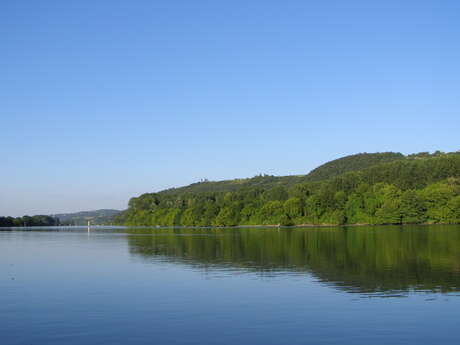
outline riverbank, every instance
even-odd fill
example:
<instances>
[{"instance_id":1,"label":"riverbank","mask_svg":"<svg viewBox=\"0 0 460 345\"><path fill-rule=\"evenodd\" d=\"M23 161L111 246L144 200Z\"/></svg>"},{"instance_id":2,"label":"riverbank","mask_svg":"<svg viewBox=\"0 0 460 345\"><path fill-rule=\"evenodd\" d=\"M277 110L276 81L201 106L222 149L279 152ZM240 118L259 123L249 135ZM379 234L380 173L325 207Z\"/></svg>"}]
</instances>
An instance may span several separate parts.
<instances>
[{"instance_id":1,"label":"riverbank","mask_svg":"<svg viewBox=\"0 0 460 345\"><path fill-rule=\"evenodd\" d=\"M418 225L422 226L435 225L459 225L460 223L432 223L426 222L424 223L417 223L395 224L373 224L369 223L347 224L309 224L287 225L276 224L258 225L246 225L224 226L160 226L138 225L128 225L122 226L128 228L144 228L167 229L208 229L212 228L223 229L231 229L252 228L256 229L261 228L323 228L332 227L336 228L351 227L362 227L369 226L373 227L380 226L395 226Z\"/></svg>"}]
</instances>

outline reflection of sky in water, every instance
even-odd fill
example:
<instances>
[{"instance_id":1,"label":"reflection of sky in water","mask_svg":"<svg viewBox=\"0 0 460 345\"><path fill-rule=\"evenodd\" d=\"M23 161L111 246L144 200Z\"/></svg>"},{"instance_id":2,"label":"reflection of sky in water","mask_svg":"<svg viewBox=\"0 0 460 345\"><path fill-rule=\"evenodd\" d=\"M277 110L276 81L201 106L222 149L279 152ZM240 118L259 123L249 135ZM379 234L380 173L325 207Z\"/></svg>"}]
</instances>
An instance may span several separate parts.
<instances>
[{"instance_id":1,"label":"reflection of sky in water","mask_svg":"<svg viewBox=\"0 0 460 345\"><path fill-rule=\"evenodd\" d=\"M275 234L275 230L237 231L190 236L182 233L177 236L165 229L159 234L144 230L131 233L94 231L89 234L84 231L64 232L0 232L0 332L3 344L76 344L87 343L110 344L244 344L321 344L411 344L458 343L460 338L455 332L460 304L456 266L459 256L458 227L427 227L416 230L373 230L374 236L357 229L343 241L343 235L333 230L295 230ZM379 255L356 256L358 252L351 252L348 245L367 242L380 243ZM305 254L307 247L297 252L298 240L304 238L318 251ZM425 286L450 287L453 291L447 293L433 292ZM381 272L373 272L376 260L387 260ZM406 244L415 257L399 252ZM387 258L388 254L397 255L397 259ZM388 289L396 283L400 289ZM407 275L414 268L418 274ZM211 245L216 241L221 241L218 247ZM401 245L395 247L395 238ZM366 279L373 283L366 286Z\"/></svg>"}]
</instances>

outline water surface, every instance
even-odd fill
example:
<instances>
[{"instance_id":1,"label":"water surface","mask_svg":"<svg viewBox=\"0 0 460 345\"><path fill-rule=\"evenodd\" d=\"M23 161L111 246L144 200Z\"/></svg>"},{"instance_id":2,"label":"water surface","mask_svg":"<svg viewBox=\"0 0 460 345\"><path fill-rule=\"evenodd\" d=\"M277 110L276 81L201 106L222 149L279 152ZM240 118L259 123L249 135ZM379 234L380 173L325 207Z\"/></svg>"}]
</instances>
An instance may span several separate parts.
<instances>
[{"instance_id":1,"label":"water surface","mask_svg":"<svg viewBox=\"0 0 460 345\"><path fill-rule=\"evenodd\" d=\"M0 344L315 344L459 344L460 338L456 330L460 305L460 226L406 226L398 227L224 229L93 229L90 233L83 229L33 229L0 231Z\"/></svg>"}]
</instances>

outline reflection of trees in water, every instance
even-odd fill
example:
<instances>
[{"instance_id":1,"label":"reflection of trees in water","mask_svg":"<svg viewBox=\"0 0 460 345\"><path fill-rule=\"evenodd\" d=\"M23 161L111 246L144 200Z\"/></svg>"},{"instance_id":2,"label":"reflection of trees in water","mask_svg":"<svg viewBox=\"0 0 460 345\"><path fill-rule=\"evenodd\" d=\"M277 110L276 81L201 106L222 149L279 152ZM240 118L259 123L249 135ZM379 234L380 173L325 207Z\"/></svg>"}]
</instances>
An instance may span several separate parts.
<instances>
[{"instance_id":1,"label":"reflection of trees in water","mask_svg":"<svg viewBox=\"0 0 460 345\"><path fill-rule=\"evenodd\" d=\"M317 229L192 229L129 230L128 240L131 253L146 258L161 256L169 261L179 261L206 267L243 269L262 273L293 272L309 271L319 279L349 291L363 292L421 290L456 291L460 290L460 226L405 226L403 227L377 227Z\"/></svg>"}]
</instances>

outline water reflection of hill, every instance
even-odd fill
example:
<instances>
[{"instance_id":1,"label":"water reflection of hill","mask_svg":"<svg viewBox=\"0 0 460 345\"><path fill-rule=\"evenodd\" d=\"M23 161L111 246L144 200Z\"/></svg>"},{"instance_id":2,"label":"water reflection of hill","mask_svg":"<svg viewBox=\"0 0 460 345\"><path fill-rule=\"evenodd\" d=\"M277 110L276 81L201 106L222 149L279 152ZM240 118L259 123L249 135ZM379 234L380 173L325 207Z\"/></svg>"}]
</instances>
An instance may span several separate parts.
<instances>
[{"instance_id":1,"label":"water reflection of hill","mask_svg":"<svg viewBox=\"0 0 460 345\"><path fill-rule=\"evenodd\" d=\"M131 253L147 259L154 257L161 257L169 261L177 261L209 268L220 268L227 267L265 273L297 272L308 271L321 280L348 291L365 292L381 292L419 290L442 291L458 291L460 287L460 226L406 226L404 227L366 227L341 229L193 229L129 230L128 240Z\"/></svg>"}]
</instances>

